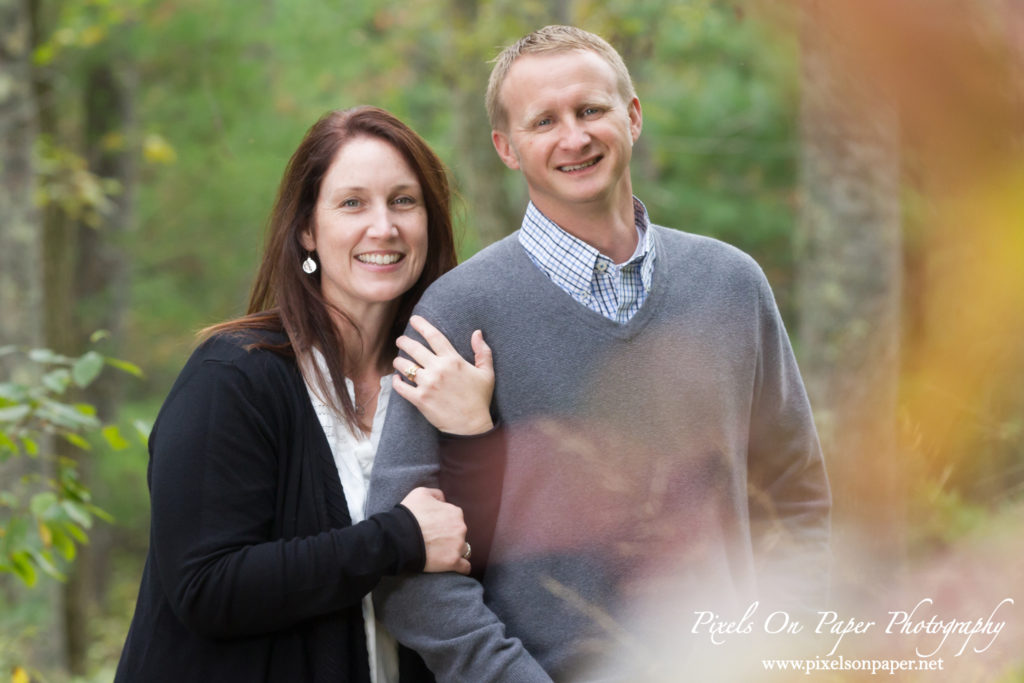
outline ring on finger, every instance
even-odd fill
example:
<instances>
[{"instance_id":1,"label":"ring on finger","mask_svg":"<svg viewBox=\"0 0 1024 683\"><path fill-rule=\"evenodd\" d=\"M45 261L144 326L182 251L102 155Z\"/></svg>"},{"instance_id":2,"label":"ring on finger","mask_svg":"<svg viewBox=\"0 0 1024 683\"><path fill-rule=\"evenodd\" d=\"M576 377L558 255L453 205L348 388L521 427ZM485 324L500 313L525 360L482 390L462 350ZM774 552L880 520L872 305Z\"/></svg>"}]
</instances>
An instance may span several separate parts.
<instances>
[{"instance_id":1,"label":"ring on finger","mask_svg":"<svg viewBox=\"0 0 1024 683\"><path fill-rule=\"evenodd\" d=\"M403 373L410 381L414 382L418 371L419 367L415 365L412 365L403 371Z\"/></svg>"},{"instance_id":2,"label":"ring on finger","mask_svg":"<svg viewBox=\"0 0 1024 683\"><path fill-rule=\"evenodd\" d=\"M464 551L462 554L462 559L469 560L471 557L472 551L470 543L468 541L464 543Z\"/></svg>"}]
</instances>

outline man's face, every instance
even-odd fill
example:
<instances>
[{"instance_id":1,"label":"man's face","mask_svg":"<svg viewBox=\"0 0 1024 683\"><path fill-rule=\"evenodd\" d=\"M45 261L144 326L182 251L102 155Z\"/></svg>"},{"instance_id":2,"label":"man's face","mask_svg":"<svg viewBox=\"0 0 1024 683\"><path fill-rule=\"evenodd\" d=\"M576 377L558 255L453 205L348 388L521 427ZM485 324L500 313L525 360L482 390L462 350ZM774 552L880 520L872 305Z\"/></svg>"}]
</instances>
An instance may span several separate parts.
<instances>
[{"instance_id":1,"label":"man's face","mask_svg":"<svg viewBox=\"0 0 1024 683\"><path fill-rule=\"evenodd\" d=\"M618 90L614 69L595 53L581 50L549 54L527 55L514 62L500 91L501 101L507 113L507 130L492 131L492 140L499 155L508 167L522 171L527 182L531 199L543 213L554 220L581 210L617 211L632 196L629 169L632 145L639 136L642 124L639 99L624 101Z\"/></svg>"}]
</instances>

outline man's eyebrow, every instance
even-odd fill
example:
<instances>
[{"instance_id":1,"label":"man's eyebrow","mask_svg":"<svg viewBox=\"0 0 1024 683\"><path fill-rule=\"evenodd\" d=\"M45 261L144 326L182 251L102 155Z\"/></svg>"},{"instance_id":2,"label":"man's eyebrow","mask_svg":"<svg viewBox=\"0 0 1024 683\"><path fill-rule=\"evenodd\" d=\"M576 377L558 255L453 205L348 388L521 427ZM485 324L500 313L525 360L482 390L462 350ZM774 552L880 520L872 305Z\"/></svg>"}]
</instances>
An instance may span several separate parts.
<instances>
[{"instance_id":1,"label":"man's eyebrow","mask_svg":"<svg viewBox=\"0 0 1024 683\"><path fill-rule=\"evenodd\" d=\"M522 122L528 123L536 120L542 117L551 115L551 110L548 108L539 108L531 110L527 110L522 117Z\"/></svg>"}]
</instances>

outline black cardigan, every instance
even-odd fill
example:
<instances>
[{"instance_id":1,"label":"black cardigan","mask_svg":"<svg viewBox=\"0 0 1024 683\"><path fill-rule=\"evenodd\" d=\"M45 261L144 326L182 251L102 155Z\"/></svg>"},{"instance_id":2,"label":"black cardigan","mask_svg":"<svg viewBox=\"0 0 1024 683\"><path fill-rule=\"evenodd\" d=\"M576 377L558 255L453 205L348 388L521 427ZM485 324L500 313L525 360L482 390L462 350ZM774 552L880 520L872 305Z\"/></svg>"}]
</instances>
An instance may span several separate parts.
<instances>
[{"instance_id":1,"label":"black cardigan","mask_svg":"<svg viewBox=\"0 0 1024 683\"><path fill-rule=\"evenodd\" d=\"M201 345L186 364L162 407L150 437L149 481L152 511L150 546L135 613L115 678L118 682L197 681L344 681L369 682L369 673L361 601L382 576L422 570L425 560L423 540L414 516L401 506L352 525L333 458L295 361L265 350L245 351L245 340L220 336ZM402 680L432 680L416 656L402 652Z\"/></svg>"}]
</instances>

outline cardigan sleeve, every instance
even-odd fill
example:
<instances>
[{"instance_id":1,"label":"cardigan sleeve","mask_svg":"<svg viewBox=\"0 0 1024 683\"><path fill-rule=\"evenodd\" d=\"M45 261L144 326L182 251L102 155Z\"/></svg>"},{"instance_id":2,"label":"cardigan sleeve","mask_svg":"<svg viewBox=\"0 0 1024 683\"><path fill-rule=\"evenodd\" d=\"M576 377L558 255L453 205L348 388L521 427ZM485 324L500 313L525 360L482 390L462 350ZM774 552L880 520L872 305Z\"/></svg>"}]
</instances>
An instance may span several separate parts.
<instances>
[{"instance_id":1,"label":"cardigan sleeve","mask_svg":"<svg viewBox=\"0 0 1024 683\"><path fill-rule=\"evenodd\" d=\"M193 358L165 403L150 441L153 558L172 610L186 626L207 637L228 637L272 632L359 602L383 576L422 569L425 559L422 536L413 515L396 505L355 525L300 538L273 538L283 449L290 446L286 387L268 371L254 381L251 362L243 372L233 361Z\"/></svg>"},{"instance_id":2,"label":"cardigan sleeve","mask_svg":"<svg viewBox=\"0 0 1024 683\"><path fill-rule=\"evenodd\" d=\"M500 504L506 455L505 436L502 426L498 426L480 435L467 436L442 433L440 437L440 485L448 501L462 508L467 529L467 540L472 547L471 564L471 577L480 578L487 566Z\"/></svg>"}]
</instances>

